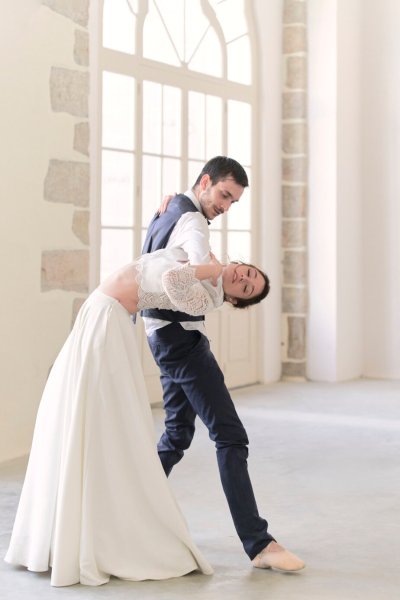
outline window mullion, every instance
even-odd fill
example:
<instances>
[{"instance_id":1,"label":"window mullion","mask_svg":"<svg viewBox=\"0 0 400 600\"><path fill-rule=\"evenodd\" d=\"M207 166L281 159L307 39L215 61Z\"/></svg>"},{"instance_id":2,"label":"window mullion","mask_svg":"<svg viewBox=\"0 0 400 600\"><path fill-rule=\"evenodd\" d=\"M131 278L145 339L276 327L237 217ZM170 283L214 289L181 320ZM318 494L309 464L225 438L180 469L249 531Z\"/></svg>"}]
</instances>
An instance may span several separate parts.
<instances>
[{"instance_id":1,"label":"window mullion","mask_svg":"<svg viewBox=\"0 0 400 600\"><path fill-rule=\"evenodd\" d=\"M143 82L140 78L138 73L136 73L136 117L135 121L136 125L135 132L134 174L135 179L134 198L134 241L133 256L137 256L141 253L142 225L142 161L143 115Z\"/></svg>"},{"instance_id":2,"label":"window mullion","mask_svg":"<svg viewBox=\"0 0 400 600\"><path fill-rule=\"evenodd\" d=\"M188 134L189 136L188 127L188 101L189 91L186 87L182 87L181 119L181 191L183 192L187 190L188 185L193 185L193 182L188 182Z\"/></svg>"},{"instance_id":3,"label":"window mullion","mask_svg":"<svg viewBox=\"0 0 400 600\"><path fill-rule=\"evenodd\" d=\"M222 146L224 155L228 156L228 101L225 99L223 99L222 124ZM228 260L227 251L228 246L227 233L227 216L225 213L222 217L221 234L221 247L223 260Z\"/></svg>"}]
</instances>

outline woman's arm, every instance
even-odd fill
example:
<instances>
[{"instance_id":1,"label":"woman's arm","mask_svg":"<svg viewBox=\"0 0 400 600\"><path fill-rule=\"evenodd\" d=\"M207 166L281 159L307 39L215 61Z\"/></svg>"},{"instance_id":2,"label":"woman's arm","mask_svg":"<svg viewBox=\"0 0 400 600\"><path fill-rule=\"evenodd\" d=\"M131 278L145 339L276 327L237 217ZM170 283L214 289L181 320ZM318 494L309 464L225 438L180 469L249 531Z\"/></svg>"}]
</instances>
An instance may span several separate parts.
<instances>
[{"instance_id":1,"label":"woman's arm","mask_svg":"<svg viewBox=\"0 0 400 600\"><path fill-rule=\"evenodd\" d=\"M195 266L188 264L168 270L162 276L163 289L176 309L194 316L198 316L206 314L223 303L223 294L221 288L215 288L215 293L209 293L199 279L203 280L215 277L215 284L218 277L218 270L216 265L197 265Z\"/></svg>"}]
</instances>

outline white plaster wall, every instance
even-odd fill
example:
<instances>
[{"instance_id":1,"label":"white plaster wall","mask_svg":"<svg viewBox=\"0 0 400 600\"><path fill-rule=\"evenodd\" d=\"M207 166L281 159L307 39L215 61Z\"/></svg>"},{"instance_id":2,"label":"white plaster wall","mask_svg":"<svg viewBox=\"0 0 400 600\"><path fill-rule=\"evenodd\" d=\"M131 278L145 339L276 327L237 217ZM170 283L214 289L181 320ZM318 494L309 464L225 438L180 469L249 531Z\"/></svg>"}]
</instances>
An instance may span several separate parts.
<instances>
[{"instance_id":1,"label":"white plaster wall","mask_svg":"<svg viewBox=\"0 0 400 600\"><path fill-rule=\"evenodd\" d=\"M309 286L309 306L307 340L307 375L310 380L336 381L337 343L337 194L338 185L337 178L337 132L336 128L337 108L337 13L336 0L308 0L308 81L309 91L308 114L309 138L309 205L308 236L309 270L308 274Z\"/></svg>"},{"instance_id":2,"label":"white plaster wall","mask_svg":"<svg viewBox=\"0 0 400 600\"><path fill-rule=\"evenodd\" d=\"M400 4L395 0L308 0L310 169L309 174L309 275L308 375L311 380L338 381L362 376L388 378L400 378L400 267L399 261L400 201L400 180L398 164L400 145L400 79L398 75Z\"/></svg>"},{"instance_id":3,"label":"white plaster wall","mask_svg":"<svg viewBox=\"0 0 400 600\"><path fill-rule=\"evenodd\" d=\"M363 223L362 204L362 183L361 160L362 147L360 114L362 105L360 60L363 51L360 45L360 25L363 0L338 0L337 7L337 155L337 315L337 351L336 380L341 381L356 378L362 376L363 330L362 259L362 249L361 244Z\"/></svg>"},{"instance_id":4,"label":"white plaster wall","mask_svg":"<svg viewBox=\"0 0 400 600\"><path fill-rule=\"evenodd\" d=\"M363 0L362 31L362 101L361 109L363 138L363 213L365 222L363 235L364 354L364 375L370 377L400 379L400 70L400 3L396 0Z\"/></svg>"},{"instance_id":5,"label":"white plaster wall","mask_svg":"<svg viewBox=\"0 0 400 600\"><path fill-rule=\"evenodd\" d=\"M267 2L263 0L253 0L253 3L258 31L260 52L259 61L259 123L260 180L258 188L261 195L260 213L261 217L259 231L261 246L261 263L271 279L271 291L267 300L261 304L262 322L261 377L264 382L276 381L280 379L281 371L281 282L282 275L281 256L281 100L282 78L282 0Z\"/></svg>"},{"instance_id":6,"label":"white plaster wall","mask_svg":"<svg viewBox=\"0 0 400 600\"><path fill-rule=\"evenodd\" d=\"M309 310L308 333L308 376L311 380L328 381L339 381L356 378L362 375L363 336L362 256L361 238L363 225L361 156L362 150L360 113L361 109L360 22L362 6L359 0L309 0L309 119L310 141L309 198Z\"/></svg>"},{"instance_id":7,"label":"white plaster wall","mask_svg":"<svg viewBox=\"0 0 400 600\"><path fill-rule=\"evenodd\" d=\"M76 248L81 245L71 231L73 206L57 205L43 201L43 183L47 170L49 158L81 159L81 155L72 150L72 116L52 113L49 96L49 78L51 65L73 67L74 24L39 4L39 0L24 0L24 2L3 2L0 9L0 80L1 94L0 129L2 133L0 193L1 202L0 241L1 300L0 323L0 461L24 454L29 450L36 412L42 389L49 369L69 330L71 318L71 294L57 291L41 293L40 288L41 253L43 249Z\"/></svg>"}]
</instances>

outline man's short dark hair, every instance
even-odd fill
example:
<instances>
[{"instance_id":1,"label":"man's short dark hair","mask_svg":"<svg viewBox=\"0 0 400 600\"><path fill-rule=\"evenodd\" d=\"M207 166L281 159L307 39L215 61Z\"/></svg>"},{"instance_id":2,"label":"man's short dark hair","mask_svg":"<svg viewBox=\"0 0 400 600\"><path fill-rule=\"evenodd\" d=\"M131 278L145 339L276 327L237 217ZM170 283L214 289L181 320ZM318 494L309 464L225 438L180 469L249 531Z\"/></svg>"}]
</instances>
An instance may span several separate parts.
<instances>
[{"instance_id":1,"label":"man's short dark hair","mask_svg":"<svg viewBox=\"0 0 400 600\"><path fill-rule=\"evenodd\" d=\"M210 178L213 186L220 181L232 177L236 183L244 188L249 186L249 184L247 175L243 167L234 159L224 156L216 156L208 161L204 166L194 185L195 186L199 183L203 175L207 174Z\"/></svg>"}]
</instances>

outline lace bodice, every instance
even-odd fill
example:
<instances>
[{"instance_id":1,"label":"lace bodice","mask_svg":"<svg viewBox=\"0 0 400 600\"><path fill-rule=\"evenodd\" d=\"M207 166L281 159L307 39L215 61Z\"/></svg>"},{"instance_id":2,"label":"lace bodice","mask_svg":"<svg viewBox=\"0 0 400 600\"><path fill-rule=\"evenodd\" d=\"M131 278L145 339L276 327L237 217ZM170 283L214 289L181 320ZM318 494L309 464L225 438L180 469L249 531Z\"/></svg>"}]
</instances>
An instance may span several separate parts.
<instances>
[{"instance_id":1,"label":"lace bodice","mask_svg":"<svg viewBox=\"0 0 400 600\"><path fill-rule=\"evenodd\" d=\"M220 306L223 302L222 283L220 279L216 287L206 281L201 282L195 278L194 267L183 261L187 260L185 252L178 248L173 248L156 251L150 254L143 255L136 264L138 288L138 310L146 308L156 308L180 311L195 316L203 315Z\"/></svg>"}]
</instances>

